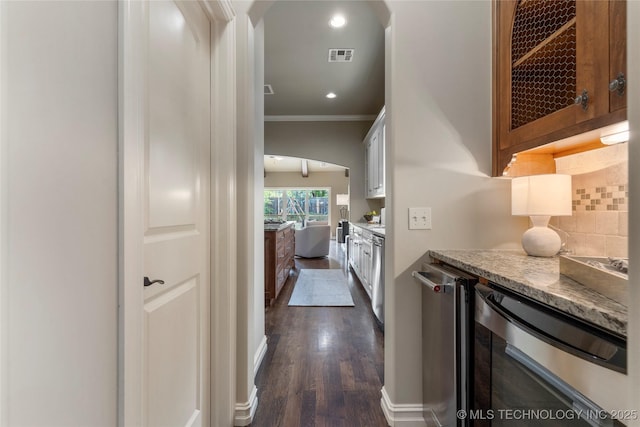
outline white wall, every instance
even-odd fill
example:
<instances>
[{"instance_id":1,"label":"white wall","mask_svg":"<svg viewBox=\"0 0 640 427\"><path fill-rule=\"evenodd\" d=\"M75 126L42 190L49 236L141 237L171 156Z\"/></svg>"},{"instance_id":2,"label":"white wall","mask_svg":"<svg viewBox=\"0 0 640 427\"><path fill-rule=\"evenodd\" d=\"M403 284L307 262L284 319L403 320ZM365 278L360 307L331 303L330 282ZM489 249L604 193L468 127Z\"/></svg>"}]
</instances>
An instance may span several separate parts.
<instances>
[{"instance_id":1,"label":"white wall","mask_svg":"<svg viewBox=\"0 0 640 427\"><path fill-rule=\"evenodd\" d=\"M422 402L422 372L421 287L409 275L426 259L425 254L431 248L517 248L527 222L510 217L510 181L489 177L491 170L491 13L489 1L442 1L420 2L389 1L388 5L392 12L390 37L387 54L387 176L391 176L391 190L386 201L388 221L387 260L386 293L385 358L385 389L394 404L416 404ZM408 207L425 206L432 208L433 230L408 230Z\"/></svg>"},{"instance_id":2,"label":"white wall","mask_svg":"<svg viewBox=\"0 0 640 427\"><path fill-rule=\"evenodd\" d=\"M265 122L264 148L266 154L306 158L336 164L350 169L350 219L355 222L362 220L362 215L371 210L377 210L384 205L382 200L365 200L365 172L364 168L365 152L363 141L373 122Z\"/></svg>"},{"instance_id":3,"label":"white wall","mask_svg":"<svg viewBox=\"0 0 640 427\"><path fill-rule=\"evenodd\" d=\"M344 194L348 193L349 183L349 178L345 177L344 172L335 171L333 172L309 172L308 178L302 177L301 172L267 172L264 182L265 188L270 187L286 187L303 188L307 187L326 188L330 188L330 219L332 227L331 233L335 238L336 228L340 219L340 212L339 208L336 204L336 194Z\"/></svg>"},{"instance_id":4,"label":"white wall","mask_svg":"<svg viewBox=\"0 0 640 427\"><path fill-rule=\"evenodd\" d=\"M2 242L0 263L2 330L0 424L6 426L113 426L117 423L117 193L117 2L69 2L1 2L1 124Z\"/></svg>"},{"instance_id":5,"label":"white wall","mask_svg":"<svg viewBox=\"0 0 640 427\"><path fill-rule=\"evenodd\" d=\"M629 402L635 402L635 409L640 411L640 371L640 224L638 220L640 209L640 169L632 166L629 170L629 199L630 203L629 222L629 249L630 265L629 280L630 298L628 336L628 357L630 382L630 395ZM629 144L629 165L640 165L640 99L637 95L640 91L640 84L637 79L630 79L628 93L628 115L631 131L631 138ZM628 1L627 27L628 33L628 58L627 75L636 76L640 75L640 29L637 24L640 20L640 2L634 1ZM640 426L640 418L630 421L631 426Z\"/></svg>"}]
</instances>

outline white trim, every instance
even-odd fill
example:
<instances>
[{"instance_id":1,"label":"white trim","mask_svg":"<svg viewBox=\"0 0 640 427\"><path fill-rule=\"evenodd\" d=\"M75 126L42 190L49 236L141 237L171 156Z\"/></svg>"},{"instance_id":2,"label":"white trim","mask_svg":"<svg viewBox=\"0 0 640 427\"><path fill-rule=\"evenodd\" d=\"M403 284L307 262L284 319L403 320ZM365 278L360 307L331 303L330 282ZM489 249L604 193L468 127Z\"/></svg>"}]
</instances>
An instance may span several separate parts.
<instances>
[{"instance_id":1,"label":"white trim","mask_svg":"<svg viewBox=\"0 0 640 427\"><path fill-rule=\"evenodd\" d=\"M268 348L267 343L267 338L265 334L262 339L254 356L254 380L265 356Z\"/></svg>"},{"instance_id":2,"label":"white trim","mask_svg":"<svg viewBox=\"0 0 640 427\"><path fill-rule=\"evenodd\" d=\"M236 174L236 62L235 58L236 42L236 26L235 21L214 20L211 27L211 94L211 126L211 182L210 191L211 235L210 239L211 279L211 387L210 400L211 426L225 425L233 418L236 399L237 303L237 240L236 213L237 197Z\"/></svg>"},{"instance_id":3,"label":"white trim","mask_svg":"<svg viewBox=\"0 0 640 427\"><path fill-rule=\"evenodd\" d=\"M392 427L398 427L403 426L408 427L427 426L424 417L424 405L420 403L414 404L393 404L388 395L384 386L381 391L382 396L381 401L381 406L388 424Z\"/></svg>"},{"instance_id":4,"label":"white trim","mask_svg":"<svg viewBox=\"0 0 640 427\"><path fill-rule=\"evenodd\" d=\"M361 121L374 121L377 116L375 115L264 115L264 122L322 122Z\"/></svg>"},{"instance_id":5,"label":"white trim","mask_svg":"<svg viewBox=\"0 0 640 427\"><path fill-rule=\"evenodd\" d=\"M384 120L386 107L383 106L383 107L380 112L376 117L374 122L371 126L369 130L363 140L363 144L366 144L367 140L369 139L371 135L376 129L380 122Z\"/></svg>"},{"instance_id":6,"label":"white trim","mask_svg":"<svg viewBox=\"0 0 640 427\"><path fill-rule=\"evenodd\" d=\"M230 0L200 0L200 2L208 16L210 21L225 22L230 22L236 15Z\"/></svg>"},{"instance_id":7,"label":"white trim","mask_svg":"<svg viewBox=\"0 0 640 427\"><path fill-rule=\"evenodd\" d=\"M146 56L148 26L147 19L147 3L134 0L119 1L118 22L119 44L118 48L119 64L119 182L119 282L118 387L118 425L123 426L145 425L143 411L143 287L139 285L143 275L144 258L142 237L144 232L143 216L144 152L145 130L144 116L146 71L143 60Z\"/></svg>"},{"instance_id":8,"label":"white trim","mask_svg":"<svg viewBox=\"0 0 640 427\"><path fill-rule=\"evenodd\" d=\"M9 285L7 268L8 254L8 198L7 181L8 173L7 152L9 143L6 128L3 124L5 120L6 99L4 95L6 89L7 45L8 37L3 33L8 29L4 11L7 2L0 2L0 9L0 426L8 426L8 376L9 372L8 355L8 311L9 307L8 294Z\"/></svg>"},{"instance_id":9,"label":"white trim","mask_svg":"<svg viewBox=\"0 0 640 427\"><path fill-rule=\"evenodd\" d=\"M423 415L425 424L429 427L447 427L449 426L444 426L441 424L432 408L426 408L425 406Z\"/></svg>"},{"instance_id":10,"label":"white trim","mask_svg":"<svg viewBox=\"0 0 640 427\"><path fill-rule=\"evenodd\" d=\"M247 426L251 424L257 408L258 403L257 392L257 388L254 386L252 390L248 401L241 403L236 403L235 407L234 426Z\"/></svg>"}]
</instances>

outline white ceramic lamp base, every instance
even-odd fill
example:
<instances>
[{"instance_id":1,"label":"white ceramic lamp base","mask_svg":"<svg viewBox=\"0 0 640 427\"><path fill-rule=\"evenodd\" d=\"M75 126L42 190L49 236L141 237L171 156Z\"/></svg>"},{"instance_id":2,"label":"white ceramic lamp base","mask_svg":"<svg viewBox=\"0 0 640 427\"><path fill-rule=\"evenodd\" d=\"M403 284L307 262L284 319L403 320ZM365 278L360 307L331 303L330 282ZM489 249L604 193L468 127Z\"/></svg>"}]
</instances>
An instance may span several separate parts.
<instances>
[{"instance_id":1,"label":"white ceramic lamp base","mask_svg":"<svg viewBox=\"0 0 640 427\"><path fill-rule=\"evenodd\" d=\"M551 257L556 255L559 251L561 247L561 240L558 234L547 226L550 216L531 216L533 227L527 230L522 237L522 246L526 253L531 256L546 257Z\"/></svg>"}]
</instances>

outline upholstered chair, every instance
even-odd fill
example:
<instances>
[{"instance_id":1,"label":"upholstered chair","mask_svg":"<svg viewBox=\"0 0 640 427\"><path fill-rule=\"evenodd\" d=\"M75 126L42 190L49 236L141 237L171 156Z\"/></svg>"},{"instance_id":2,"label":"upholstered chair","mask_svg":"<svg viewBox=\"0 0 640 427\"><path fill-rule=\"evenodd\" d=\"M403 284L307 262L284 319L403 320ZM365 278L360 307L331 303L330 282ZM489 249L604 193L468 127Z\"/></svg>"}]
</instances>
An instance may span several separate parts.
<instances>
[{"instance_id":1,"label":"upholstered chair","mask_svg":"<svg viewBox=\"0 0 640 427\"><path fill-rule=\"evenodd\" d=\"M331 227L325 224L317 225L310 221L305 228L295 230L295 255L306 258L310 258L323 257L329 254Z\"/></svg>"}]
</instances>

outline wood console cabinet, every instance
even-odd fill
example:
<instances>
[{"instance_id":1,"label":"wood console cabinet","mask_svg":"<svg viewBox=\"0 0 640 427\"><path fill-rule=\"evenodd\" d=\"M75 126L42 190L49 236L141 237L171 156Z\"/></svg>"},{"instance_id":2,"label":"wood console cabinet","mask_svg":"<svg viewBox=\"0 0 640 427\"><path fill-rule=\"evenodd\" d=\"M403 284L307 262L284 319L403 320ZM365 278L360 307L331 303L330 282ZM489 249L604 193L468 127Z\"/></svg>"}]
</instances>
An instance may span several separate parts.
<instances>
[{"instance_id":1,"label":"wood console cabinet","mask_svg":"<svg viewBox=\"0 0 640 427\"><path fill-rule=\"evenodd\" d=\"M278 230L264 230L264 257L265 279L265 306L269 306L276 299L279 294L281 289L289 276L290 271L294 266L295 242L295 236L294 223L282 225Z\"/></svg>"},{"instance_id":2,"label":"wood console cabinet","mask_svg":"<svg viewBox=\"0 0 640 427\"><path fill-rule=\"evenodd\" d=\"M626 120L626 0L494 0L494 154L494 175L500 175L515 153Z\"/></svg>"}]
</instances>

